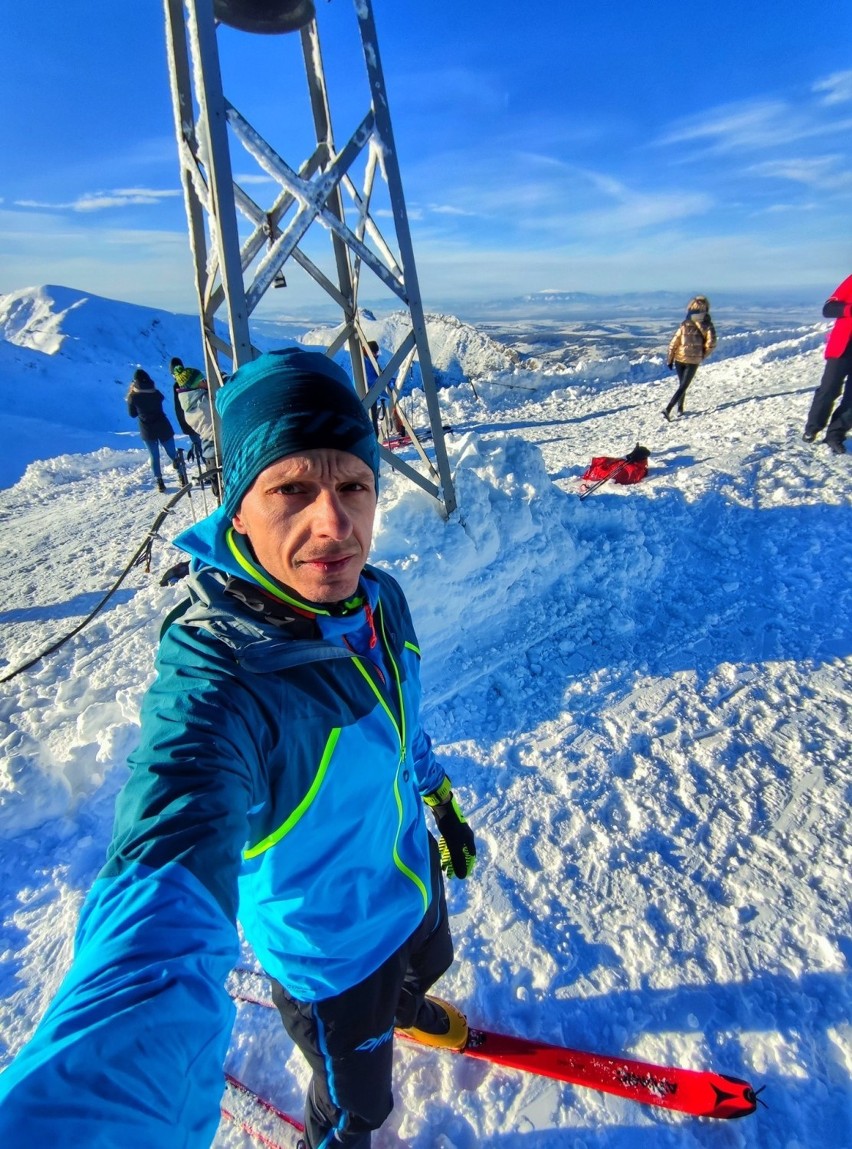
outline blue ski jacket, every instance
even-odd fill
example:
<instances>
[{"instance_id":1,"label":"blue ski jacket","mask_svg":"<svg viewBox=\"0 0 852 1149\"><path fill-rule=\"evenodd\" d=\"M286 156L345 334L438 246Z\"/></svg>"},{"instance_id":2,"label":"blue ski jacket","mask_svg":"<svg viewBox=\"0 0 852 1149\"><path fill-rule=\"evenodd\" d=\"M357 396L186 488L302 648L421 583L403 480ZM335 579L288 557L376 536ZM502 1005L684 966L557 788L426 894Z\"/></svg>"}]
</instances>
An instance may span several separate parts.
<instances>
[{"instance_id":1,"label":"blue ski jacket","mask_svg":"<svg viewBox=\"0 0 852 1149\"><path fill-rule=\"evenodd\" d=\"M395 952L421 922L432 895L424 796L445 781L420 722L419 648L403 593L391 576L369 566L363 571L358 604L342 614L308 615L242 552L220 509L176 541L193 555L189 600L165 621L153 683L143 702L140 745L130 758L131 775L119 796L109 856L82 909L72 967L32 1039L0 1077L0 1143L7 1149L54 1143L91 1149L187 1149L209 1145L216 1130L234 1007L223 985L239 954L237 919L265 969L301 1000L322 1000L358 983Z\"/></svg>"}]
</instances>

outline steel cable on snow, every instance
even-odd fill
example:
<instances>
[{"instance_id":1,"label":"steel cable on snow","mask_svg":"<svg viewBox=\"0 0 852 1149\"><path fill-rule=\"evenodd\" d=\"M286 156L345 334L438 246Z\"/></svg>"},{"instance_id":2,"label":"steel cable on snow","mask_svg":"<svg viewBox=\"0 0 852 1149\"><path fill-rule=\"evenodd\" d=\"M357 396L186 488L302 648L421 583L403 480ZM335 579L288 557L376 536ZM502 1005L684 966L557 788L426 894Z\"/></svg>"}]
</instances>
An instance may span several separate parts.
<instances>
[{"instance_id":1,"label":"steel cable on snow","mask_svg":"<svg viewBox=\"0 0 852 1149\"><path fill-rule=\"evenodd\" d=\"M135 566L146 563L146 573L150 573L150 561L153 544L160 527L180 499L191 490L188 483L171 497L159 513L146 537L120 575L90 613L68 633L25 663L0 678L0 684L8 682L60 648L89 624L103 608Z\"/></svg>"}]
</instances>

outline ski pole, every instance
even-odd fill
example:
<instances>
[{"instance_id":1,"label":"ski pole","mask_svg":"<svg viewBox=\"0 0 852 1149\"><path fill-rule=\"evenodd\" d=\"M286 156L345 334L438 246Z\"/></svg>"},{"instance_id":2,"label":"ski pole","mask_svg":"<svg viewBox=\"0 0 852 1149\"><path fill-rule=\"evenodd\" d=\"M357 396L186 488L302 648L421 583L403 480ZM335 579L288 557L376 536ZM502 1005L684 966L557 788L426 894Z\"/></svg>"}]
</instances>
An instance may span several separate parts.
<instances>
[{"instance_id":1,"label":"ski pole","mask_svg":"<svg viewBox=\"0 0 852 1149\"><path fill-rule=\"evenodd\" d=\"M591 486L578 493L581 500L585 498L622 471L627 464L627 459L621 461L619 466L603 478L599 480Z\"/></svg>"},{"instance_id":2,"label":"ski pole","mask_svg":"<svg viewBox=\"0 0 852 1149\"><path fill-rule=\"evenodd\" d=\"M579 492L579 498L582 500L592 493L605 483L614 478L629 464L645 461L650 455L650 451L646 448L637 443L633 450L622 460L619 465L603 478L599 480L593 485Z\"/></svg>"}]
</instances>

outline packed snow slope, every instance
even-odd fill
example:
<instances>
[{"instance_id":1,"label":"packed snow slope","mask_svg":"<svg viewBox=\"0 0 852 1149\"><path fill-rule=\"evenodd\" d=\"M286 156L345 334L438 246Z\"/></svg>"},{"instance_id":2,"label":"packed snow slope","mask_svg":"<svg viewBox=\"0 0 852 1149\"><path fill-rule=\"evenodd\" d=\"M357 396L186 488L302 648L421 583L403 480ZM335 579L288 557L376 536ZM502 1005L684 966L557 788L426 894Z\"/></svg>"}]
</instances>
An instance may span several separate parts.
<instances>
[{"instance_id":1,"label":"packed snow slope","mask_svg":"<svg viewBox=\"0 0 852 1149\"><path fill-rule=\"evenodd\" d=\"M425 721L477 836L480 857L472 879L448 890L458 960L439 986L475 1023L596 1051L729 1073L765 1087L766 1107L739 1123L701 1121L429 1051L396 1048L395 1112L374 1139L375 1149L841 1149L852 1145L849 910L850 670L852 663L852 461L799 439L807 407L820 375L823 325L779 321L750 331L720 328L720 352L699 370L682 419L667 425L660 414L675 385L664 364L665 342L682 316L675 314L658 340L631 355L621 332L602 359L597 336L561 355L549 332L544 356L520 325L490 335L521 356L440 393L459 508L446 522L428 497L396 473L383 468L374 555L406 588L424 653ZM124 780L162 618L184 593L159 578L181 556L167 540L205 506L197 490L177 504L155 542L151 573L135 568L93 620L57 651L3 684L0 781L0 1065L8 1062L33 1030L70 961L76 914L105 854L115 793ZM58 433L16 484L2 491L2 656L5 675L81 623L121 574L161 507L139 442L70 454ZM288 1111L300 1112L308 1074L271 1010L240 1005L227 1067ZM605 486L581 502L579 478L593 455L626 453L638 441L651 450L649 476L638 487ZM39 412L53 380L69 404L84 392L86 371L54 377L44 361ZM246 1135L223 1120L217 1149L249 1149ZM426 417L421 393L403 398L415 426ZM384 355L393 338L377 319Z\"/></svg>"}]
</instances>

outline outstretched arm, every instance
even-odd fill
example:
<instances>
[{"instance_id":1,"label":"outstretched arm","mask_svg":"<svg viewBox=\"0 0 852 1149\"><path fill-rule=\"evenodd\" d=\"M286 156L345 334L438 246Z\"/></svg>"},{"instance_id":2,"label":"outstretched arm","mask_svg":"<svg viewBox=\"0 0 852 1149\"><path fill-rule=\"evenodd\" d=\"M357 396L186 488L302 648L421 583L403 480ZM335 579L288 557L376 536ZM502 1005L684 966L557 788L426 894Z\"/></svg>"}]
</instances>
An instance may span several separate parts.
<instances>
[{"instance_id":1,"label":"outstretched arm","mask_svg":"<svg viewBox=\"0 0 852 1149\"><path fill-rule=\"evenodd\" d=\"M244 724L237 723L209 685L197 691L191 674L161 657L159 674L143 705L142 741L132 760L133 774L118 799L110 859L86 899L78 928L74 963L31 1041L0 1077L0 1143L7 1149L29 1149L34 1145L79 1145L91 1149L192 1149L210 1146L218 1122L224 1062L235 1012L223 984L239 953L236 928L237 880L251 799L250 771L245 764L253 742Z\"/></svg>"}]
</instances>

